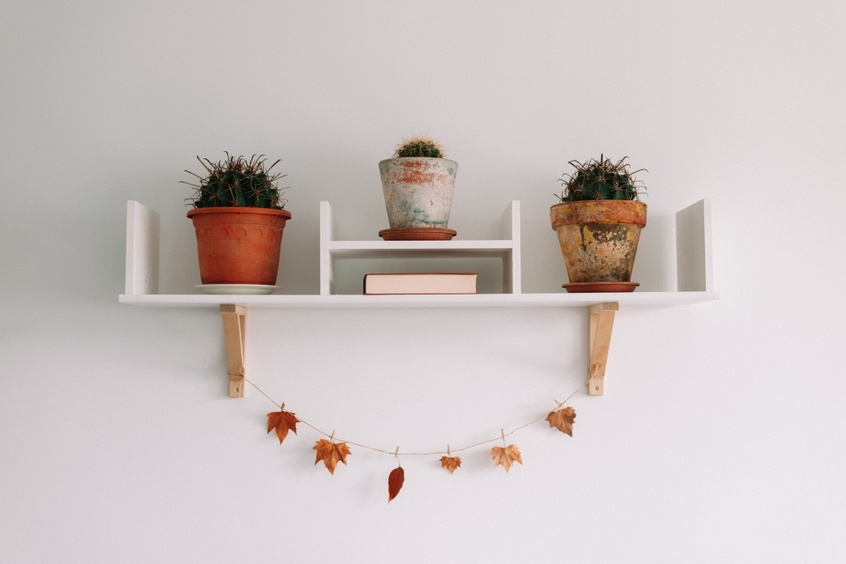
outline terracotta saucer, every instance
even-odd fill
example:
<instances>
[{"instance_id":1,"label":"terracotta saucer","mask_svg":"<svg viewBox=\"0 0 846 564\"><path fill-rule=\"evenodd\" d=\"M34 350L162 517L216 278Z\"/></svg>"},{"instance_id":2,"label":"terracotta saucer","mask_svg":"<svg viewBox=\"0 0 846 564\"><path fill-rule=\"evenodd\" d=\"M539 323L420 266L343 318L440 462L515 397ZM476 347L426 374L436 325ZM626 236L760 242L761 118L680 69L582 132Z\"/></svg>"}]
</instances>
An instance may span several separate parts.
<instances>
[{"instance_id":1,"label":"terracotta saucer","mask_svg":"<svg viewBox=\"0 0 846 564\"><path fill-rule=\"evenodd\" d=\"M570 293L582 293L605 292L633 292L640 283L634 282L585 282L583 283L570 283L561 285Z\"/></svg>"},{"instance_id":2,"label":"terracotta saucer","mask_svg":"<svg viewBox=\"0 0 846 564\"><path fill-rule=\"evenodd\" d=\"M454 230L441 228L398 228L394 229L386 229L379 231L378 235L386 241L401 240L450 240L458 233Z\"/></svg>"}]
</instances>

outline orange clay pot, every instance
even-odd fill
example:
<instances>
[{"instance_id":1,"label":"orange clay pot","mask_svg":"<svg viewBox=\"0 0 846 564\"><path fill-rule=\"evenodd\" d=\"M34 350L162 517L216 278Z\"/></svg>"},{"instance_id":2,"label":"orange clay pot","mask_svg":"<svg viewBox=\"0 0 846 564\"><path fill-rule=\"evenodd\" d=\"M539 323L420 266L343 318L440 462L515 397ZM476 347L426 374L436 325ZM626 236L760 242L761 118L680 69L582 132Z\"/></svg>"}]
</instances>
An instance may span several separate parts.
<instances>
[{"instance_id":1,"label":"orange clay pot","mask_svg":"<svg viewBox=\"0 0 846 564\"><path fill-rule=\"evenodd\" d=\"M274 285L277 278L283 231L287 221L293 215L285 210L243 207L211 207L190 210L187 215L193 222L197 239L200 274L202 284L229 284Z\"/></svg>"},{"instance_id":2,"label":"orange clay pot","mask_svg":"<svg viewBox=\"0 0 846 564\"><path fill-rule=\"evenodd\" d=\"M561 203L550 207L550 216L552 227L557 233L570 283L607 282L630 282L641 230L646 225L647 207L643 202L627 200L587 200Z\"/></svg>"}]
</instances>

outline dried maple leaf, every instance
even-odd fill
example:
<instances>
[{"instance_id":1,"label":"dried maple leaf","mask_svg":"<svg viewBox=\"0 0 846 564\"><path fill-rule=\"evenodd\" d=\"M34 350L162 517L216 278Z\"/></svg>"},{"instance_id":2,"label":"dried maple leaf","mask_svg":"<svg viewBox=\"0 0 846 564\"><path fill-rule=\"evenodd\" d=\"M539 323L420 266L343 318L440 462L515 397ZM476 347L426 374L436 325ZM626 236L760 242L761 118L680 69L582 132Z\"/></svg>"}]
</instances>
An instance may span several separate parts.
<instances>
[{"instance_id":1,"label":"dried maple leaf","mask_svg":"<svg viewBox=\"0 0 846 564\"><path fill-rule=\"evenodd\" d=\"M296 425L299 421L296 417L294 413L281 410L278 412L272 412L267 414L267 432L269 433L274 429L281 445L287 435L289 430L293 431L296 435Z\"/></svg>"},{"instance_id":2,"label":"dried maple leaf","mask_svg":"<svg viewBox=\"0 0 846 564\"><path fill-rule=\"evenodd\" d=\"M337 443L324 439L319 439L313 448L316 452L315 465L322 460L329 471L333 475L336 466L339 461L346 465L346 456L352 454L346 443Z\"/></svg>"},{"instance_id":3,"label":"dried maple leaf","mask_svg":"<svg viewBox=\"0 0 846 564\"><path fill-rule=\"evenodd\" d=\"M403 486L404 480L404 469L400 466L391 471L388 478L388 487L389 497L388 502L392 501L397 495Z\"/></svg>"},{"instance_id":4,"label":"dried maple leaf","mask_svg":"<svg viewBox=\"0 0 846 564\"><path fill-rule=\"evenodd\" d=\"M452 474L461 464L461 457L443 456L440 460L442 467L448 470Z\"/></svg>"},{"instance_id":5,"label":"dried maple leaf","mask_svg":"<svg viewBox=\"0 0 846 564\"><path fill-rule=\"evenodd\" d=\"M549 413L546 419L549 423L550 427L554 427L558 429L562 432L572 437L572 428L576 414L574 409L570 407L566 407Z\"/></svg>"},{"instance_id":6,"label":"dried maple leaf","mask_svg":"<svg viewBox=\"0 0 846 564\"><path fill-rule=\"evenodd\" d=\"M491 450L491 455L494 462L494 467L501 465L508 474L508 472L513 462L518 462L522 465L522 459L519 449L516 444L512 444L505 447L493 447Z\"/></svg>"}]
</instances>

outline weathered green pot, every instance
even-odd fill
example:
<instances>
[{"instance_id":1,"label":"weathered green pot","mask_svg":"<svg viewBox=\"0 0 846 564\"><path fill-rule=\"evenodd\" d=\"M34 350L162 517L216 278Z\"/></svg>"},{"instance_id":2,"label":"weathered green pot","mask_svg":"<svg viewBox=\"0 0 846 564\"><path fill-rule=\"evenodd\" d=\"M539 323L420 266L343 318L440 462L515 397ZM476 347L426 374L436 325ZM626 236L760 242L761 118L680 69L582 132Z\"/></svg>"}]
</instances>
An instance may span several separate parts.
<instances>
[{"instance_id":1,"label":"weathered green pot","mask_svg":"<svg viewBox=\"0 0 846 564\"><path fill-rule=\"evenodd\" d=\"M383 159L379 166L390 229L427 228L447 229L448 225L458 167L458 163L449 159L416 157Z\"/></svg>"},{"instance_id":2,"label":"weathered green pot","mask_svg":"<svg viewBox=\"0 0 846 564\"><path fill-rule=\"evenodd\" d=\"M552 228L556 231L570 282L577 284L593 282L630 282L641 230L646 225L647 207L643 202L624 200L589 200L560 203L549 208Z\"/></svg>"}]
</instances>

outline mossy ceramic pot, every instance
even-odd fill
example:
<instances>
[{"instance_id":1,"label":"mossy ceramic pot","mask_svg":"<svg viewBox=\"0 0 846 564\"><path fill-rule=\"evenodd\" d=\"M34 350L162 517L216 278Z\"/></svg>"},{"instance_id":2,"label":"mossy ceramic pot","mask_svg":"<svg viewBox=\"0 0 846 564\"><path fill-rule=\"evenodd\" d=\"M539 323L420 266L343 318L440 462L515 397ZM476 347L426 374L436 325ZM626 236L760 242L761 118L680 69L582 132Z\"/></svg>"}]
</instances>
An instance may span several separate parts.
<instances>
[{"instance_id":1,"label":"mossy ceramic pot","mask_svg":"<svg viewBox=\"0 0 846 564\"><path fill-rule=\"evenodd\" d=\"M448 228L458 166L457 162L442 158L416 157L397 157L380 161L379 168L390 229L381 231L380 236L387 239L439 239L450 238L456 233Z\"/></svg>"}]
</instances>

